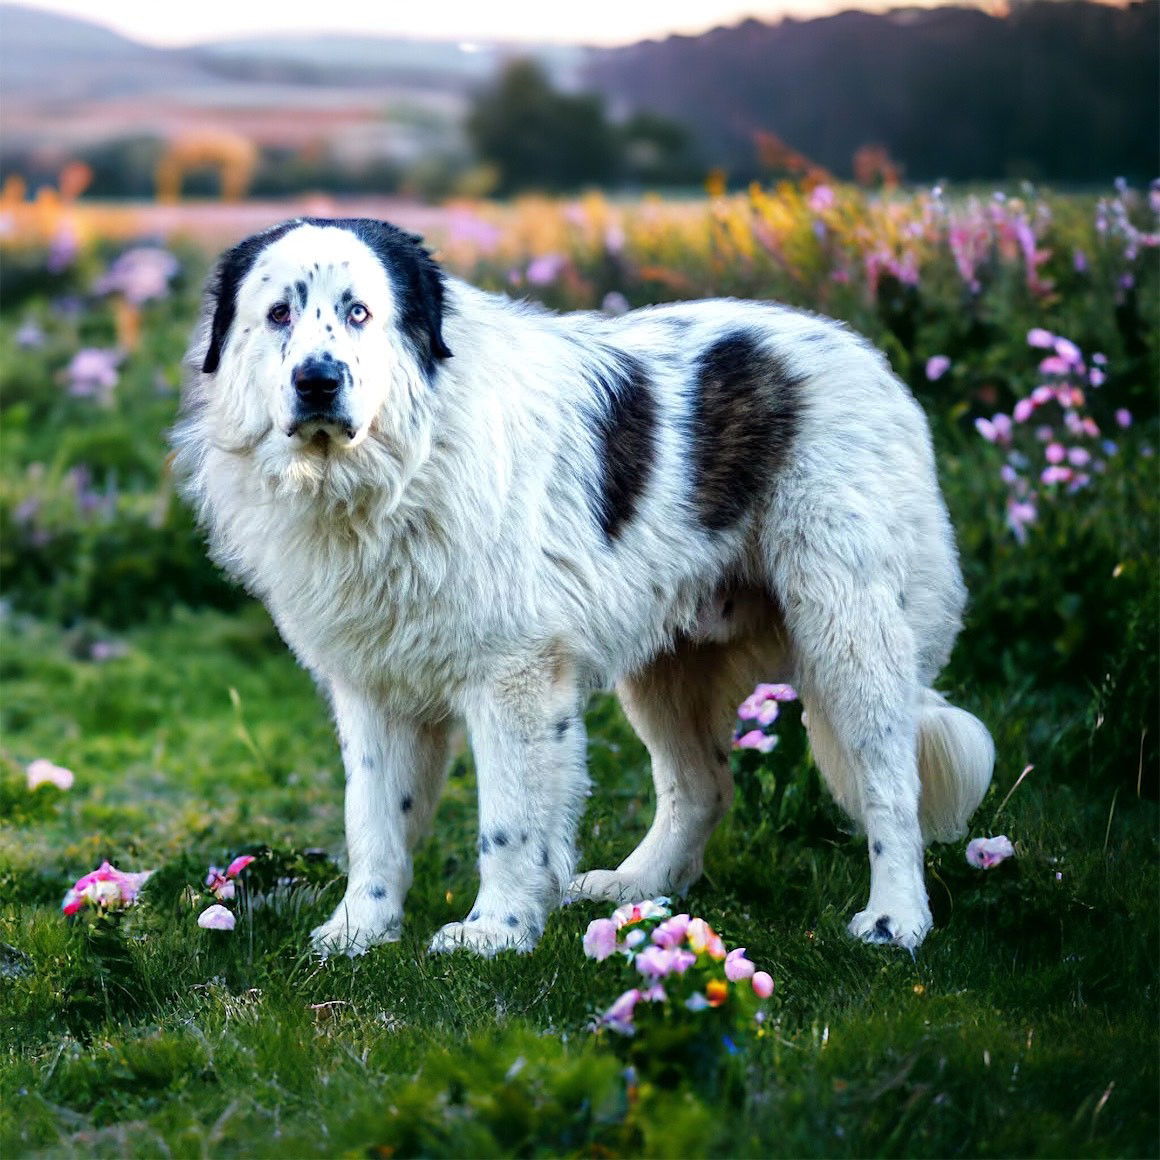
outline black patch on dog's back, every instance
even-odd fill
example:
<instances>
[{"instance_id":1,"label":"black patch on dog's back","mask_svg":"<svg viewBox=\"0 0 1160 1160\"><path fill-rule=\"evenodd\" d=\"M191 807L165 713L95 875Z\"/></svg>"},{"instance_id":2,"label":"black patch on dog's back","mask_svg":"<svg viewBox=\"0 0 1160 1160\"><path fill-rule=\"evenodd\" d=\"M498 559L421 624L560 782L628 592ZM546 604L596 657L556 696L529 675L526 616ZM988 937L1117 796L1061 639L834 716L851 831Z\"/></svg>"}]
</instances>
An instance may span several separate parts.
<instances>
[{"instance_id":1,"label":"black patch on dog's back","mask_svg":"<svg viewBox=\"0 0 1160 1160\"><path fill-rule=\"evenodd\" d=\"M609 351L605 370L588 372L598 407L593 414L599 460L599 480L592 498L595 519L609 543L613 542L633 515L649 480L656 454L656 404L647 373L639 360L627 354Z\"/></svg>"},{"instance_id":2,"label":"black patch on dog's back","mask_svg":"<svg viewBox=\"0 0 1160 1160\"><path fill-rule=\"evenodd\" d=\"M694 506L703 525L711 531L726 530L742 518L763 484L780 468L796 433L799 415L798 380L790 373L781 359L764 348L757 334L739 330L717 340L701 354L696 363L696 376L688 423L692 450Z\"/></svg>"}]
</instances>

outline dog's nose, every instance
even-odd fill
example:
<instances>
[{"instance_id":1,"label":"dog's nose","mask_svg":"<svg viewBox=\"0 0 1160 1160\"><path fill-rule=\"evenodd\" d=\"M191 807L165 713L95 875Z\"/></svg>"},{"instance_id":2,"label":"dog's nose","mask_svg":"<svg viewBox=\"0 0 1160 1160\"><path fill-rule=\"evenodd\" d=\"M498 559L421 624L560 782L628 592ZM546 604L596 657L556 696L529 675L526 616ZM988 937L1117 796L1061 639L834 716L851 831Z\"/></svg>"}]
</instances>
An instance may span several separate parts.
<instances>
[{"instance_id":1,"label":"dog's nose","mask_svg":"<svg viewBox=\"0 0 1160 1160\"><path fill-rule=\"evenodd\" d=\"M310 357L303 361L293 372L292 379L300 410L304 413L330 413L346 378L346 365L331 358Z\"/></svg>"}]
</instances>

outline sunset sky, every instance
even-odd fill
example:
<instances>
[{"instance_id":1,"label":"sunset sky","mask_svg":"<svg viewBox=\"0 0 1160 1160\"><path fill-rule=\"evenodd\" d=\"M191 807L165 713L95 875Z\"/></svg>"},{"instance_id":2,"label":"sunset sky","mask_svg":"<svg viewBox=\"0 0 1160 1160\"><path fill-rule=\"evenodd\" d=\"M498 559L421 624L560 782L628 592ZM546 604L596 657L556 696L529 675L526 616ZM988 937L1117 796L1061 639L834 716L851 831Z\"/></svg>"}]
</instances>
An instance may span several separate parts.
<instances>
[{"instance_id":1,"label":"sunset sky","mask_svg":"<svg viewBox=\"0 0 1160 1160\"><path fill-rule=\"evenodd\" d=\"M735 24L749 15L772 23L786 16L808 18L850 8L877 10L916 5L910 0L713 0L582 0L568 4L553 0L432 0L422 3L387 0L341 4L311 4L285 0L209 0L186 4L168 4L147 0L22 0L24 6L56 11L106 25L134 39L162 46L271 33L331 32L411 36L428 39L475 40L525 40L607 44L624 43L674 32L698 33L717 25Z\"/></svg>"}]
</instances>

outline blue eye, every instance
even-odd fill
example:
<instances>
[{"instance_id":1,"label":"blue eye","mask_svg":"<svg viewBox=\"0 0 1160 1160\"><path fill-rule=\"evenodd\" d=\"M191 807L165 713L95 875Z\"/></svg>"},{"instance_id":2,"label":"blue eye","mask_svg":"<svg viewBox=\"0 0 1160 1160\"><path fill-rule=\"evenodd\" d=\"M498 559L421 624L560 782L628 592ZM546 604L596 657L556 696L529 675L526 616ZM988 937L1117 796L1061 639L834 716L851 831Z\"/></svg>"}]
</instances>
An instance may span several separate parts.
<instances>
[{"instance_id":1,"label":"blue eye","mask_svg":"<svg viewBox=\"0 0 1160 1160\"><path fill-rule=\"evenodd\" d=\"M369 320L370 316L369 310L364 304L355 302L350 308L348 312L348 321L355 326L361 326Z\"/></svg>"}]
</instances>

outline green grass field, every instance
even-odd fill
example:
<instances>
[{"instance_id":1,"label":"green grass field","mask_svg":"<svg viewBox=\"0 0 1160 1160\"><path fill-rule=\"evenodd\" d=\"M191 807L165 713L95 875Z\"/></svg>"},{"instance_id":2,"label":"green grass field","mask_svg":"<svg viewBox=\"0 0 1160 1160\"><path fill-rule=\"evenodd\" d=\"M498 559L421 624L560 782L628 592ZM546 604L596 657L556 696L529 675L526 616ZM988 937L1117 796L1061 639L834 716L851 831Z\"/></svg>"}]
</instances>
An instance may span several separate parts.
<instances>
[{"instance_id":1,"label":"green grass field","mask_svg":"<svg viewBox=\"0 0 1160 1160\"><path fill-rule=\"evenodd\" d=\"M1000 760L971 834L1007 833L1018 854L989 872L967 866L962 843L929 851L927 881L937 926L917 955L852 943L844 928L869 888L864 840L848 834L811 766L795 705L783 713L773 754L736 753L737 803L711 842L705 876L683 902L776 979L765 1023L731 1052L721 1011L643 1028L632 1041L588 1027L626 985L617 967L585 958L580 937L608 908L579 903L557 911L534 954L427 956L425 943L442 923L462 917L476 887L474 771L461 740L432 837L419 848L403 939L356 960L311 958L307 934L342 895L342 768L325 707L263 613L215 575L163 475L164 437L200 269L193 255L170 298L144 307L141 347L124 359L109 403L68 394L61 375L76 349L114 342L114 321L104 300L65 312L58 296L87 283L37 280L30 255L0 317L4 458L0 479L0 564L4 571L0 839L0 1156L1151 1156L1158 1142L1156 700L1157 627L1155 417L1155 263L1141 259L1136 333L1106 286L1068 283L1066 250L1056 238L1060 293L1049 302L988 286L985 342L958 313L959 292L925 273L911 333L880 303L852 319L909 366L952 348L956 369L944 384L921 382L973 603L943 688L993 729ZM1130 403L1136 420L1092 487L1046 501L1022 546L1006 528L999 454L971 426L991 397L1020 398L1036 381L1023 334L1035 322L1109 355L1108 406ZM593 793L582 828L582 866L614 864L642 837L652 812L647 756L609 697L599 696L587 713ZM155 870L136 906L118 915L61 917L64 890L106 857L124 870ZM252 852L232 933L199 929L206 867ZM43 756L76 772L73 789L26 788L25 766ZM689 258L698 291L731 290ZM600 267L573 256L600 301ZM30 319L44 331L38 346L17 338ZM1077 221L1081 208L1060 202L1056 220Z\"/></svg>"}]
</instances>

